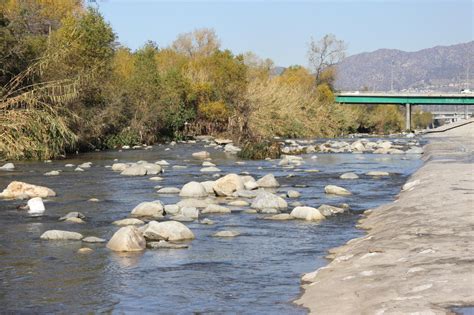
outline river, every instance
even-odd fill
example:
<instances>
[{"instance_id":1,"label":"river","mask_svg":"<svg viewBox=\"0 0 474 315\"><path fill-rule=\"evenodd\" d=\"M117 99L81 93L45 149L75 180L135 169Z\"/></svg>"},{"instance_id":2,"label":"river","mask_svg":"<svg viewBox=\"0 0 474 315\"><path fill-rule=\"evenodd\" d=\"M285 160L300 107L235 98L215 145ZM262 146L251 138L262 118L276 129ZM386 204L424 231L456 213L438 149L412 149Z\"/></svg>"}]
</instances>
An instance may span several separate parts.
<instances>
[{"instance_id":1,"label":"river","mask_svg":"<svg viewBox=\"0 0 474 315\"><path fill-rule=\"evenodd\" d=\"M291 303L300 293L300 278L303 273L310 272L327 263L324 257L327 250L363 234L355 225L361 211L392 201L406 180L422 163L418 155L342 154L325 154L303 155L305 163L296 169L286 169L278 166L278 161L247 161L242 165L236 164L239 158L211 148L205 148L223 174L247 172L257 178L270 173L276 176L281 185L277 192L283 193L290 189L297 190L303 195L295 200L309 206L346 203L351 206L351 212L331 217L319 223L299 221L278 221L262 220L263 215L245 213L239 209L227 215L202 215L215 221L215 225L204 225L197 222L185 223L194 233L196 238L188 249L170 250L147 250L138 254L118 254L110 251L103 244L87 245L95 250L89 254L77 254L82 242L51 242L39 240L39 236L46 230L59 229L79 232L86 236L91 235L109 239L117 229L111 222L128 217L132 209L142 201L160 200L167 204L177 203L178 196L161 196L156 193L155 185L180 187L190 181L212 180L212 174L200 173L202 161L191 157L192 152L204 150L202 142L197 144L157 145L151 150L138 150L95 152L49 163L39 162L17 162L13 172L0 172L0 189L5 188L13 179L52 188L59 195L47 201L45 216L31 217L15 207L25 201L0 201L0 304L3 312L66 313L106 312L123 313L287 313L296 314L307 312ZM114 159L124 162L167 160L172 166L166 168L161 182L150 181L147 177L124 177L104 166L113 164ZM81 211L86 217L86 224L59 223L58 218L71 211ZM353 192L353 196L343 197L327 196L323 187L329 184L340 185ZM225 239L210 237L213 233L225 229L237 230L243 234L235 238ZM78 164L91 161L93 166L81 173L63 166L68 163ZM389 171L391 176L376 179L362 174L371 170ZM355 172L362 175L356 180L343 180L338 177L345 172ZM63 170L60 176L43 176L50 170ZM174 169L172 165L185 165L185 169ZM89 202L89 198L98 198L101 202ZM320 172L308 172L315 169Z\"/></svg>"}]
</instances>

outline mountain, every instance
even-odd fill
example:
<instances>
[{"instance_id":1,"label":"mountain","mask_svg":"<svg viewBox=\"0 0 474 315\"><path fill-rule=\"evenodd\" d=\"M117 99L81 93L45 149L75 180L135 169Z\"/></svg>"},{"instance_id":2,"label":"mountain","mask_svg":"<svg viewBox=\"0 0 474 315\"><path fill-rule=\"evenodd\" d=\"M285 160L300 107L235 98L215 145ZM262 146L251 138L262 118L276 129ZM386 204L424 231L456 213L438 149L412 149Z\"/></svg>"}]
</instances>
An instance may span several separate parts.
<instances>
[{"instance_id":1,"label":"mountain","mask_svg":"<svg viewBox=\"0 0 474 315\"><path fill-rule=\"evenodd\" d=\"M467 88L466 79L469 75L471 91L474 86L474 41L448 46L438 46L414 52L409 52L393 49L380 49L373 52L367 52L349 56L337 65L338 73L335 85L336 89L346 91L353 91L367 89L371 91L390 91L393 77L393 90L398 91L426 92L431 91L454 91L458 92L463 88Z\"/></svg>"}]
</instances>

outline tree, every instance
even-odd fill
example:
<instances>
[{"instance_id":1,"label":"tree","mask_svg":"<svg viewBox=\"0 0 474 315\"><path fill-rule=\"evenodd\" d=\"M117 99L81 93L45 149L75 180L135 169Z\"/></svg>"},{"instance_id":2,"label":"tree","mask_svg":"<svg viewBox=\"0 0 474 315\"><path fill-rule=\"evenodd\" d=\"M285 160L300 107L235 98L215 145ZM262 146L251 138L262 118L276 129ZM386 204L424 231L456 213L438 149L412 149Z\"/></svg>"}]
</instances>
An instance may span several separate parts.
<instances>
[{"instance_id":1,"label":"tree","mask_svg":"<svg viewBox=\"0 0 474 315\"><path fill-rule=\"evenodd\" d=\"M178 35L178 37L172 44L172 49L176 51L189 57L204 56L209 56L219 49L220 45L220 41L214 30L206 28L197 29L192 32L185 33Z\"/></svg>"},{"instance_id":2,"label":"tree","mask_svg":"<svg viewBox=\"0 0 474 315\"><path fill-rule=\"evenodd\" d=\"M331 68L345 58L346 45L342 40L338 40L333 34L327 34L317 42L312 37L309 44L308 55L309 62L310 68L314 71L316 79L316 84L320 84L323 72L327 69Z\"/></svg>"}]
</instances>

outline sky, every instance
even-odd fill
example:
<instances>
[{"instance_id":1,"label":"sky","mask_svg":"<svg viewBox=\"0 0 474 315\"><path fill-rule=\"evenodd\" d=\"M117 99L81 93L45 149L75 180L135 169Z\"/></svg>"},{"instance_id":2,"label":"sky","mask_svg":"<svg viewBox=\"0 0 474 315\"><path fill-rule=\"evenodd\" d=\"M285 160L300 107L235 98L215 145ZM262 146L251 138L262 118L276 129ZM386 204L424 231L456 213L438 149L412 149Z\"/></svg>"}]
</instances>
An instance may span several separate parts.
<instances>
[{"instance_id":1,"label":"sky","mask_svg":"<svg viewBox=\"0 0 474 315\"><path fill-rule=\"evenodd\" d=\"M307 56L308 42L313 38L318 39L329 33L346 42L348 55L385 48L414 51L439 45L450 45L473 40L474 26L474 0L401 0L391 1L373 0L357 1L353 0L273 1L242 1L235 0L205 1L113 0L97 0L90 5L97 7L116 32L120 43L133 49L140 48L146 41L151 40L157 43L159 47L165 47L171 44L178 34L188 32L198 28L214 28L220 39L222 48L232 50L235 54L252 51L262 58L271 58L277 66L307 65Z\"/></svg>"}]
</instances>

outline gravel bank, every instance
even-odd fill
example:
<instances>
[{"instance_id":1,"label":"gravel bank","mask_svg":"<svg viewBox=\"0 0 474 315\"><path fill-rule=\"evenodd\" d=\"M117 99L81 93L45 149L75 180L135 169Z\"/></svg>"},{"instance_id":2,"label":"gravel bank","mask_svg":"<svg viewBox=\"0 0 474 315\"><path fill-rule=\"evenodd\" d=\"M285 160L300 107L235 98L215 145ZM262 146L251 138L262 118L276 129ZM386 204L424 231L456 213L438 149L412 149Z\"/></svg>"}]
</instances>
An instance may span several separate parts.
<instances>
[{"instance_id":1,"label":"gravel bank","mask_svg":"<svg viewBox=\"0 0 474 315\"><path fill-rule=\"evenodd\" d=\"M360 228L367 230L367 236L349 241L346 245L330 250L329 256L332 260L328 265L313 273L305 275L303 285L304 293L295 303L308 308L312 314L453 314L447 309L453 306L474 305L474 162L474 122L445 132L426 135L430 142L425 147L424 159L426 163L410 178L395 202L365 212L365 217L360 220Z\"/></svg>"}]
</instances>

